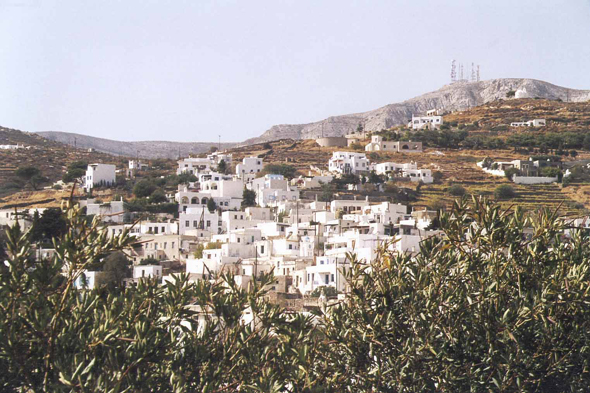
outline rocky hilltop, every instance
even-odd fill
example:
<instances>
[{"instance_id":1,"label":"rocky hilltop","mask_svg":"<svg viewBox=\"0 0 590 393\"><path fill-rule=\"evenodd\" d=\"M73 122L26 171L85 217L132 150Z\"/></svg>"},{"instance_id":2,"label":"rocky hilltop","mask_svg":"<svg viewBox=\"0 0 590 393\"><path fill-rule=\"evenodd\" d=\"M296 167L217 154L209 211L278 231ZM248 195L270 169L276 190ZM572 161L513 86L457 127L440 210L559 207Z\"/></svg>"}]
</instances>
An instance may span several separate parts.
<instances>
[{"instance_id":1,"label":"rocky hilltop","mask_svg":"<svg viewBox=\"0 0 590 393\"><path fill-rule=\"evenodd\" d=\"M184 156L191 154L197 154L208 152L212 146L218 147L218 143L210 142L180 142L158 141L144 141L124 142L73 133L49 131L35 133L45 138L72 146L76 145L79 148L91 148L97 151L114 155L133 157L138 156L142 158L177 158L179 155ZM234 147L234 143L221 143L221 149Z\"/></svg>"},{"instance_id":2,"label":"rocky hilltop","mask_svg":"<svg viewBox=\"0 0 590 393\"><path fill-rule=\"evenodd\" d=\"M379 130L406 123L411 118L412 114L423 115L429 109L441 109L446 112L459 111L500 99L504 99L509 91L515 91L518 98L542 98L554 100L559 99L576 102L590 100L590 90L576 90L558 86L540 80L517 78L507 78L476 82L460 82L445 86L438 90L398 103L392 104L367 112L331 117L320 121L307 124L286 124L273 126L259 137L247 140L243 144L259 143L268 141L288 138L293 139L311 139L320 136L342 136L354 131L359 123L367 130Z\"/></svg>"}]
</instances>

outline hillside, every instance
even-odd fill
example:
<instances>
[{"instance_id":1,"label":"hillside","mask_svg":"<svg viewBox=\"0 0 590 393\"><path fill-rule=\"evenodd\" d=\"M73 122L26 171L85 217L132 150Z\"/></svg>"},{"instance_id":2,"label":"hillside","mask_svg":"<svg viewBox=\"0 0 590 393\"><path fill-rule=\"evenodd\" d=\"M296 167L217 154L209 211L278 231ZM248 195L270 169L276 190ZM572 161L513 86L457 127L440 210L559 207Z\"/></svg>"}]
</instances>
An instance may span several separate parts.
<instances>
[{"instance_id":1,"label":"hillside","mask_svg":"<svg viewBox=\"0 0 590 393\"><path fill-rule=\"evenodd\" d=\"M43 176L49 179L42 186L61 179L67 165L75 161L110 163L122 165L126 163L124 159L97 152L89 152L83 149L76 149L64 144L46 139L38 135L4 127L0 127L0 144L23 144L27 149L9 150L0 150L0 196L23 190L29 190L29 186L19 181L13 174L18 167L33 166L40 169Z\"/></svg>"},{"instance_id":2,"label":"hillside","mask_svg":"<svg viewBox=\"0 0 590 393\"><path fill-rule=\"evenodd\" d=\"M446 123L460 123L467 124L477 122L482 129L489 129L496 126L538 118L547 119L547 126L541 130L550 132L581 131L586 132L590 130L590 101L578 102L568 102L540 99L511 99L492 102L465 110L452 113L444 117ZM512 128L512 132L518 130Z\"/></svg>"},{"instance_id":3,"label":"hillside","mask_svg":"<svg viewBox=\"0 0 590 393\"><path fill-rule=\"evenodd\" d=\"M316 138L320 135L329 136L340 136L354 131L360 123L366 130L380 130L407 123L413 114L420 115L431 109L441 109L445 112L460 111L501 99L506 98L506 93L512 90L518 92L520 98L543 98L553 100L560 99L564 101L580 102L590 100L590 90L578 90L561 87L539 80L516 78L496 79L487 81L458 83L447 85L436 91L419 96L400 103L392 104L367 112L330 117L324 120L307 124L275 125L258 137L247 140L243 144L249 144L281 139L311 139Z\"/></svg>"},{"instance_id":4,"label":"hillside","mask_svg":"<svg viewBox=\"0 0 590 393\"><path fill-rule=\"evenodd\" d=\"M52 131L47 131L35 133L50 140L60 142L72 146L76 145L79 148L91 148L101 152L119 156L137 157L153 159L158 158L176 158L179 156L186 156L190 154L197 154L207 152L213 146L218 148L218 143L210 142L181 142L159 141L142 141L126 142L94 137L75 133ZM221 143L222 148L229 148L235 145L234 143Z\"/></svg>"}]
</instances>

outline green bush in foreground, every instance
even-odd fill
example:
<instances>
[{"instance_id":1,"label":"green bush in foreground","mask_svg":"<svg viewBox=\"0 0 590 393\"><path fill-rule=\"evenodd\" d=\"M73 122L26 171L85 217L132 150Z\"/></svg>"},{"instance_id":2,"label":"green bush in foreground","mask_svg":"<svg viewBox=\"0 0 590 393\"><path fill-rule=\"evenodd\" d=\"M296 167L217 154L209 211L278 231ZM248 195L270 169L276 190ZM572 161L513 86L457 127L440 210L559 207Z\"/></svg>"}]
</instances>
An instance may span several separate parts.
<instances>
[{"instance_id":1,"label":"green bush in foreground","mask_svg":"<svg viewBox=\"0 0 590 393\"><path fill-rule=\"evenodd\" d=\"M568 239L562 235L566 225L551 212L542 211L535 217L525 217L520 211L508 212L475 198L472 203L456 202L451 212L440 214L441 237L424 240L419 254L414 258L381 248L370 269L349 254L352 265L345 273L349 288L347 300L322 310L316 317L289 314L264 300L265 286L274 282L269 274L246 290L238 288L229 274L215 282L190 283L184 276L163 286L148 280L119 292L102 289L79 292L71 286L82 269L100 265L101 256L132 245L127 234L110 239L95 220L89 227L76 209L67 210L68 232L55 242L57 256L49 261L33 261L28 236L15 227L9 231L6 246L8 263L0 269L0 390L5 391L133 391L356 392L585 392L590 384L590 244L587 233L574 229ZM66 275L59 274L66 265Z\"/></svg>"}]
</instances>

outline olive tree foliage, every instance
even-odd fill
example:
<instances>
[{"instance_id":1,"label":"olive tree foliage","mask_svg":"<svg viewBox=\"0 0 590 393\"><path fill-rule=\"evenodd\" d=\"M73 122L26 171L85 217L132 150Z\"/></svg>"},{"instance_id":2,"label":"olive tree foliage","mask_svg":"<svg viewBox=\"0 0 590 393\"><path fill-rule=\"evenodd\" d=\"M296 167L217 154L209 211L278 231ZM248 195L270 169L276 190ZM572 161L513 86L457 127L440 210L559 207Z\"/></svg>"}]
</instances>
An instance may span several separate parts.
<instances>
[{"instance_id":1,"label":"olive tree foliage","mask_svg":"<svg viewBox=\"0 0 590 393\"><path fill-rule=\"evenodd\" d=\"M590 384L590 240L585 232L573 229L569 237L562 236L568 224L557 219L555 212L544 211L529 217L518 211L505 211L483 200L456 201L451 212L439 214L442 235L424 240L417 256L393 253L385 244L369 266L349 254L350 266L343 270L348 289L346 298L335 305L323 307L315 317L289 313L265 300L266 290L274 281L270 273L253 282L247 291L236 285L230 273L212 281L190 282L184 274L164 285L144 279L135 286L111 292L104 288L80 291L72 286L84 268L96 268L102 256L133 244L127 232L110 239L94 220L89 226L75 207L66 211L68 232L55 241L56 257L45 262L32 259L27 232L23 235L17 225L8 231L6 268L0 269L0 391L44 391L299 392L556 392L584 392Z\"/></svg>"},{"instance_id":2,"label":"olive tree foliage","mask_svg":"<svg viewBox=\"0 0 590 393\"><path fill-rule=\"evenodd\" d=\"M325 321L326 340L332 343L327 357L333 372L331 383L343 391L442 392L584 392L590 385L590 250L588 234L576 229L568 240L561 235L567 225L557 219L555 212L543 211L534 217L526 217L521 211L507 212L484 201L474 199L471 206L465 201L455 202L452 213L441 213L440 221L445 236L423 240L420 253L414 258L393 253L383 248L369 271L368 266L354 262L346 277L351 287L346 301L330 310ZM523 236L525 228L533 228L530 236Z\"/></svg>"},{"instance_id":3,"label":"olive tree foliage","mask_svg":"<svg viewBox=\"0 0 590 393\"><path fill-rule=\"evenodd\" d=\"M172 391L176 392L259 391L268 392L311 389L318 383L306 377L317 358L315 328L309 316L290 316L264 300L267 285L273 281L271 275L264 275L248 291L237 287L232 276L226 276L214 283L207 281L192 284L185 275L164 285L148 279L124 290L110 292L105 288L90 290L77 290L74 284L86 269L97 270L104 255L130 247L134 242L127 231L110 238L105 230L100 229L98 219L88 224L78 208L70 208L65 212L69 230L61 237L52 240L57 253L53 259L37 261L32 257L30 233L22 233L17 224L8 231L6 266L0 272L0 390L4 392L36 391L53 392L68 391L109 392L132 391ZM253 323L243 322L243 315L252 315Z\"/></svg>"}]
</instances>

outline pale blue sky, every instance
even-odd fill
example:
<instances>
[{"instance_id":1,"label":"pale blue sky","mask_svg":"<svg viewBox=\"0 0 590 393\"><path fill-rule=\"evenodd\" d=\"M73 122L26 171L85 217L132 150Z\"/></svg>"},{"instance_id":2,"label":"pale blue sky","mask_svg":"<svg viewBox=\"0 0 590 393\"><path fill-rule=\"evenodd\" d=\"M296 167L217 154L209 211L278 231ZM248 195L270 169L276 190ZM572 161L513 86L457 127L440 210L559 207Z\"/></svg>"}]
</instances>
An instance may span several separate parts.
<instances>
[{"instance_id":1,"label":"pale blue sky","mask_svg":"<svg viewBox=\"0 0 590 393\"><path fill-rule=\"evenodd\" d=\"M480 63L482 79L506 77L530 77L573 88L590 89L590 0L580 0L368 1L276 1L146 1L83 1L0 0L0 125L31 131L58 130L122 140L216 141L219 133L224 141L239 141L258 135L274 124L312 122L330 116L374 109L440 88L449 81L450 63L453 58L468 65Z\"/></svg>"}]
</instances>

